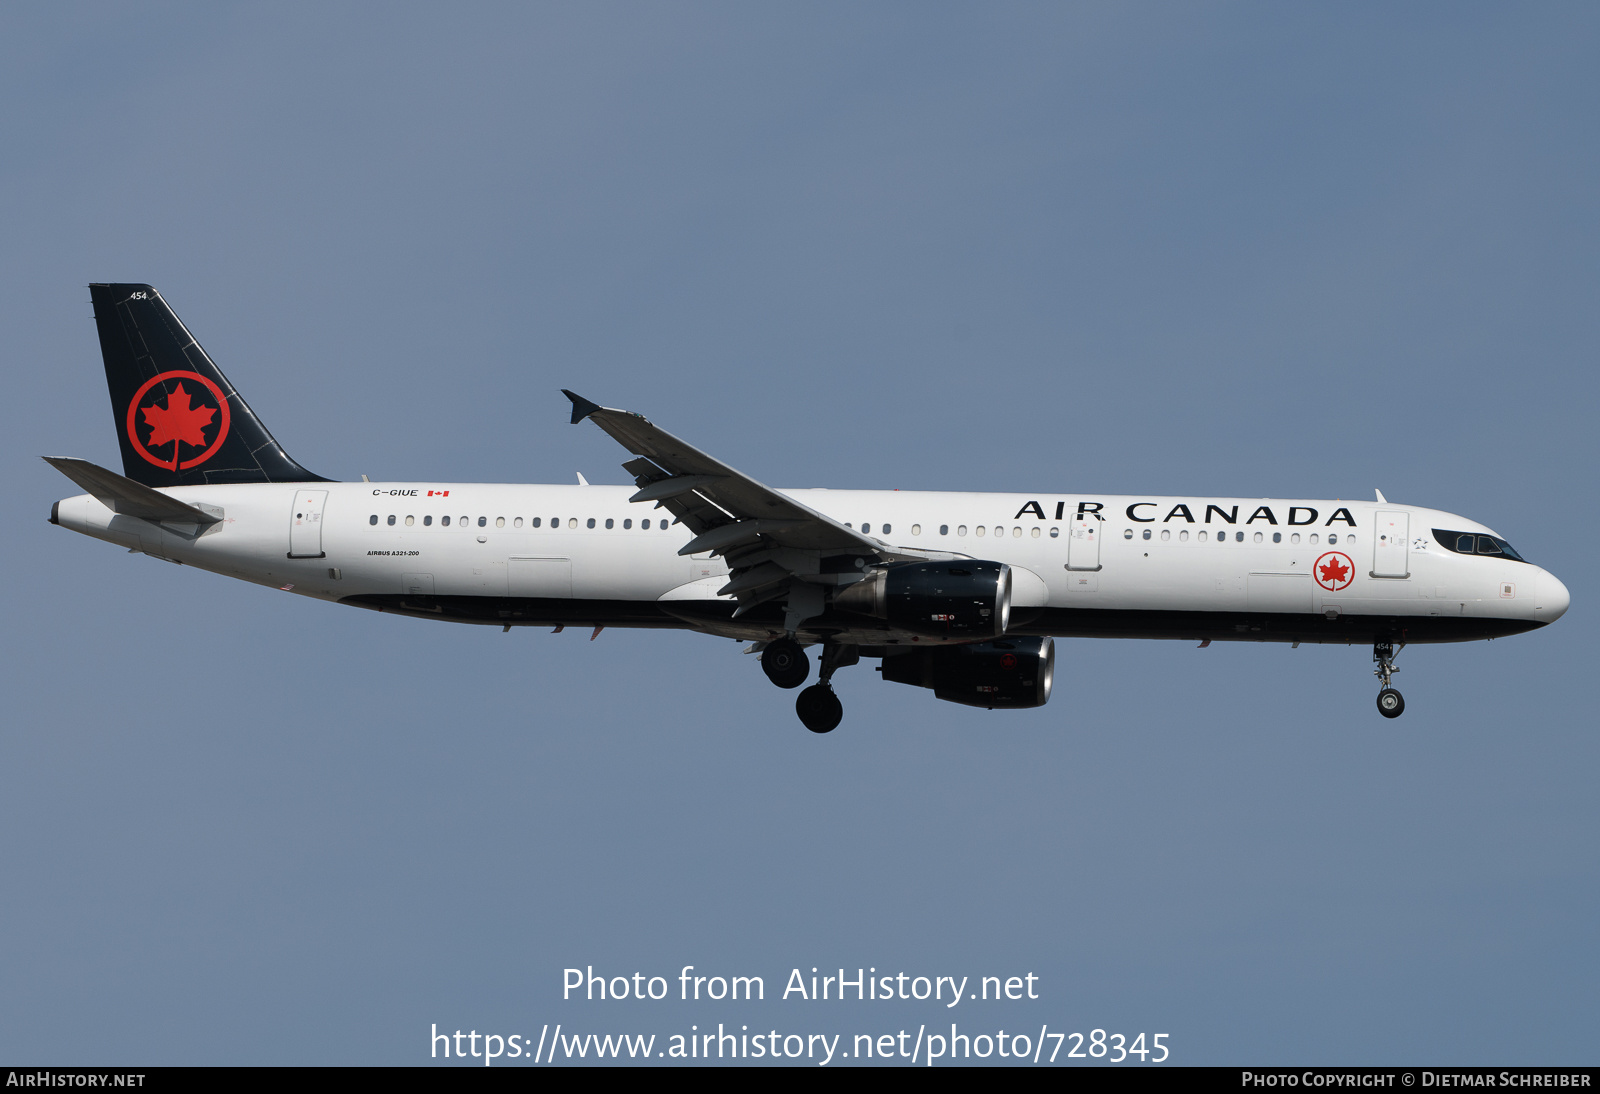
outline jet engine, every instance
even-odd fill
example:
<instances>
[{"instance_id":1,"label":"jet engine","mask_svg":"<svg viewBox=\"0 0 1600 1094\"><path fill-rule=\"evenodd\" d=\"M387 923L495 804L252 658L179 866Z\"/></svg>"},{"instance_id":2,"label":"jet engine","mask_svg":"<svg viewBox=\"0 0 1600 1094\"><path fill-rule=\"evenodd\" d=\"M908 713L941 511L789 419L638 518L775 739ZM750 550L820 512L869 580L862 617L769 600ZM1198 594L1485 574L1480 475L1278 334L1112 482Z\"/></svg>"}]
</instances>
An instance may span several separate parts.
<instances>
[{"instance_id":1,"label":"jet engine","mask_svg":"<svg viewBox=\"0 0 1600 1094\"><path fill-rule=\"evenodd\" d=\"M911 562L888 566L839 591L833 600L836 609L880 619L901 630L929 636L979 639L1004 635L1009 623L1012 584L1010 566L990 561L963 560L952 562Z\"/></svg>"},{"instance_id":2,"label":"jet engine","mask_svg":"<svg viewBox=\"0 0 1600 1094\"><path fill-rule=\"evenodd\" d=\"M1053 683L1054 646L1051 638L1014 637L967 645L912 649L884 656L881 671L885 680L933 689L937 699L985 708L1029 708L1043 706L1048 701Z\"/></svg>"}]
</instances>

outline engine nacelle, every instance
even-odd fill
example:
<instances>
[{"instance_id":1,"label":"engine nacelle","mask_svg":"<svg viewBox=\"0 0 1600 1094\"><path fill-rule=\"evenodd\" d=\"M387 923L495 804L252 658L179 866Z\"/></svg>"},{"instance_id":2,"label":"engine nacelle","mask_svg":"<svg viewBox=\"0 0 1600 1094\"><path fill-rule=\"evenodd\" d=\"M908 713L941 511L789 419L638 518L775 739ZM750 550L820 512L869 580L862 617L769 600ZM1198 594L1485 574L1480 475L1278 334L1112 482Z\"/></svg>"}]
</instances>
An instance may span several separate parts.
<instances>
[{"instance_id":1,"label":"engine nacelle","mask_svg":"<svg viewBox=\"0 0 1600 1094\"><path fill-rule=\"evenodd\" d=\"M890 566L838 591L833 602L836 608L882 620L901 630L930 636L975 639L1003 636L1009 624L1012 582L1010 567L997 562L962 560L949 562L910 562Z\"/></svg>"},{"instance_id":2,"label":"engine nacelle","mask_svg":"<svg viewBox=\"0 0 1600 1094\"><path fill-rule=\"evenodd\" d=\"M1051 638L1015 637L968 645L913 649L884 657L881 671L885 680L933 689L938 699L984 708L1029 708L1043 706L1048 701L1053 683L1054 646Z\"/></svg>"}]
</instances>

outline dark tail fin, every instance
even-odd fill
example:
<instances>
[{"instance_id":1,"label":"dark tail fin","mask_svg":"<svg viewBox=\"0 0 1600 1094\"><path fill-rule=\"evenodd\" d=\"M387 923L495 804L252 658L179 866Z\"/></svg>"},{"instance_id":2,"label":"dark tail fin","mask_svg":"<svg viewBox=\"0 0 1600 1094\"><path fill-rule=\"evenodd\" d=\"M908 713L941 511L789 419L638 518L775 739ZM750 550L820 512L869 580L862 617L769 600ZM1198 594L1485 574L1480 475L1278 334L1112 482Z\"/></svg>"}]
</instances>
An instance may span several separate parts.
<instances>
[{"instance_id":1,"label":"dark tail fin","mask_svg":"<svg viewBox=\"0 0 1600 1094\"><path fill-rule=\"evenodd\" d=\"M229 483L329 481L309 472L290 458L157 292L147 284L93 284L90 288L126 477L152 487Z\"/></svg>"}]
</instances>

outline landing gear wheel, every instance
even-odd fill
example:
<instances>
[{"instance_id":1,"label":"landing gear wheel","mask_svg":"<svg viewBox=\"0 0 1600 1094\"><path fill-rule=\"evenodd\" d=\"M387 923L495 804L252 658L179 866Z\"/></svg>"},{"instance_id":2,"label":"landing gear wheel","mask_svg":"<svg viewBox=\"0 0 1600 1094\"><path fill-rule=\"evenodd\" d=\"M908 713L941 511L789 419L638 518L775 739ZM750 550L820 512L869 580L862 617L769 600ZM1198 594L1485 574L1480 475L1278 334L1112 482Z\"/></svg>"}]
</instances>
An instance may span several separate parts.
<instances>
[{"instance_id":1,"label":"landing gear wheel","mask_svg":"<svg viewBox=\"0 0 1600 1094\"><path fill-rule=\"evenodd\" d=\"M1377 707L1383 716L1391 719L1399 717L1404 712L1404 701L1400 692L1392 688L1383 688L1377 698Z\"/></svg>"},{"instance_id":2,"label":"landing gear wheel","mask_svg":"<svg viewBox=\"0 0 1600 1094\"><path fill-rule=\"evenodd\" d=\"M781 688L790 689L803 685L809 674L810 661L803 649L794 641L784 638L773 642L766 646L761 655L761 665L771 682Z\"/></svg>"},{"instance_id":3,"label":"landing gear wheel","mask_svg":"<svg viewBox=\"0 0 1600 1094\"><path fill-rule=\"evenodd\" d=\"M1377 666L1374 673L1380 679L1381 689L1376 700L1378 709L1384 717L1392 719L1400 716L1404 709L1404 700L1400 693L1391 686L1392 673L1399 671L1393 663L1399 652L1391 642L1379 641L1374 644L1373 659ZM1404 643L1400 643L1400 649L1404 649Z\"/></svg>"},{"instance_id":4,"label":"landing gear wheel","mask_svg":"<svg viewBox=\"0 0 1600 1094\"><path fill-rule=\"evenodd\" d=\"M840 724L843 714L842 704L829 685L817 684L803 690L797 698L796 711L804 726L810 731L820 734L830 732Z\"/></svg>"}]
</instances>

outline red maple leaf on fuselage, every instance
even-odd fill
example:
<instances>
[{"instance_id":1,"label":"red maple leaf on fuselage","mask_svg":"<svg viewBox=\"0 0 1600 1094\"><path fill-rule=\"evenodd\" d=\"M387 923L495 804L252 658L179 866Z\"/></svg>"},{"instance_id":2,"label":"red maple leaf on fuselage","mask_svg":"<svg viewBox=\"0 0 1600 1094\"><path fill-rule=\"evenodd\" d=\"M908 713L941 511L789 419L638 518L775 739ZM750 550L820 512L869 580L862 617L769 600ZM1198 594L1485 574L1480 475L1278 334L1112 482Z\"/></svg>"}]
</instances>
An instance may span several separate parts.
<instances>
[{"instance_id":1,"label":"red maple leaf on fuselage","mask_svg":"<svg viewBox=\"0 0 1600 1094\"><path fill-rule=\"evenodd\" d=\"M191 397L180 382L167 397L167 404L164 408L154 405L143 407L141 412L152 431L146 447L154 448L177 440L195 447L205 447L204 427L211 425L217 413L215 408L191 407ZM175 447L173 454L175 460L178 454Z\"/></svg>"},{"instance_id":2,"label":"red maple leaf on fuselage","mask_svg":"<svg viewBox=\"0 0 1600 1094\"><path fill-rule=\"evenodd\" d=\"M1342 564L1339 558L1336 556L1331 558L1319 568L1321 578L1326 584L1339 585L1346 581L1349 573L1349 567Z\"/></svg>"}]
</instances>

